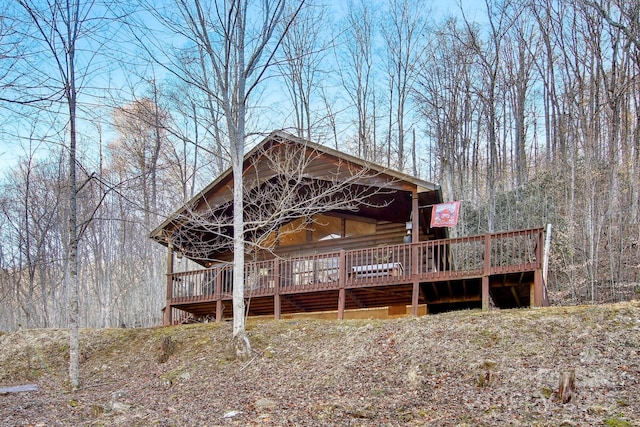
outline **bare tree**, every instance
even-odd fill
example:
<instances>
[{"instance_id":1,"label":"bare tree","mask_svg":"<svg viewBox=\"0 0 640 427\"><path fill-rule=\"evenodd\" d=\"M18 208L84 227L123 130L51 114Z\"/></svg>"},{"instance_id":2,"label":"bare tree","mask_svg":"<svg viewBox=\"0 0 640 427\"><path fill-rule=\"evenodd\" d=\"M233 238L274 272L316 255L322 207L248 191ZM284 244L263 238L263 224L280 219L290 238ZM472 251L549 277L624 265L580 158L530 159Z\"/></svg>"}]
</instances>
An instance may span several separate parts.
<instances>
[{"instance_id":1,"label":"bare tree","mask_svg":"<svg viewBox=\"0 0 640 427\"><path fill-rule=\"evenodd\" d=\"M0 87L4 90L0 96L0 101L16 101L16 96L6 96L5 90L11 90L16 77L11 74L15 67L20 55L19 46L19 36L17 31L14 27L16 23L11 19L9 3L4 3L0 8Z\"/></svg>"},{"instance_id":2,"label":"bare tree","mask_svg":"<svg viewBox=\"0 0 640 427\"><path fill-rule=\"evenodd\" d=\"M357 155L365 159L373 160L375 156L375 142L373 125L375 121L373 115L374 81L374 23L376 19L374 10L364 0L357 3L350 0L346 20L346 29L342 36L344 42L339 45L344 48L344 53L339 57L341 62L340 73L343 88L350 99L351 103L356 111L357 133Z\"/></svg>"},{"instance_id":3,"label":"bare tree","mask_svg":"<svg viewBox=\"0 0 640 427\"><path fill-rule=\"evenodd\" d=\"M138 248L134 258L139 261L150 260L141 262L137 269L141 288L146 288L148 293L159 294L153 285L161 270L161 265L154 253L156 248L147 241L136 241L135 235L147 235L157 221L160 200L170 201L172 192L176 195L181 193L174 188L184 185L182 180L169 183L169 179L163 179L171 165L166 163L167 155L175 148L167 130L172 119L168 111L159 105L159 89L154 81L149 86L150 97L145 97L119 108L115 109L113 123L118 134L116 140L109 144L109 150L113 159L113 171L118 173L116 180L120 197L126 196L134 214L132 218L136 223L130 227L130 231L135 234L123 235L121 239L129 241L128 246ZM142 312L141 307L147 307L152 312L136 320L128 319L126 323L143 322L147 325L146 319L153 319L153 311L160 312L157 304L146 304L146 302L158 302L157 298L147 298L144 303L138 300L138 308L131 305L132 311ZM120 215L123 220L131 215L124 212ZM123 223L123 231L129 229Z\"/></svg>"},{"instance_id":4,"label":"bare tree","mask_svg":"<svg viewBox=\"0 0 640 427\"><path fill-rule=\"evenodd\" d=\"M203 94L180 81L171 86L168 96L173 119L171 124L166 129L172 136L174 143L169 145L168 149L164 154L164 161L174 182L181 182L182 204L195 195L196 188L206 184L209 177L221 174L228 167L228 159L223 148L224 136L221 130L222 116L216 104L209 95L204 100L199 98L197 94ZM217 109L219 114L212 116L211 112L216 112Z\"/></svg>"},{"instance_id":5,"label":"bare tree","mask_svg":"<svg viewBox=\"0 0 640 427\"><path fill-rule=\"evenodd\" d=\"M151 55L157 58L157 52L151 51L151 47L156 47L174 61L165 68L175 76L208 96L216 103L216 115L218 109L223 112L226 125L225 131L234 179L233 229L234 257L234 281L233 310L234 314L233 331L238 356L244 358L250 355L250 344L245 332L244 303L244 271L245 247L243 210L243 159L247 142L247 116L251 97L266 76L275 54L294 19L304 5L302 0L291 14L286 14L285 0L272 0L256 3L243 0L217 1L195 0L191 2L176 1L175 7L166 14L148 4L146 9L168 30L191 41L186 47L178 48L177 56L158 45L160 40L145 40L143 45L148 48ZM193 61L178 61L177 58L193 58Z\"/></svg>"},{"instance_id":6,"label":"bare tree","mask_svg":"<svg viewBox=\"0 0 640 427\"><path fill-rule=\"evenodd\" d=\"M87 78L92 64L93 54L100 49L100 40L96 37L91 39L91 51L81 50L81 41L88 40L90 34L96 36L105 19L94 17L95 2L76 2L54 1L37 5L27 1L20 0L16 2L25 14L25 32L22 36L33 43L32 50L38 55L33 55L23 70L30 69L28 76L35 83L32 99L45 98L53 101L59 98L64 100L67 118L66 128L68 132L68 183L67 194L69 205L68 238L69 242L65 277L69 284L69 306L70 352L69 374L72 387L76 389L79 385L79 341L78 260L77 255L81 229L78 217L78 207L77 196L81 186L78 182L77 168L78 122L78 99L82 91L81 80ZM44 67L43 63L52 63L52 68Z\"/></svg>"},{"instance_id":7,"label":"bare tree","mask_svg":"<svg viewBox=\"0 0 640 427\"><path fill-rule=\"evenodd\" d=\"M52 155L49 161L38 160L33 152L28 158L14 167L5 179L0 206L0 214L2 218L2 240L9 244L5 249L6 260L11 272L2 286L13 288L11 304L6 307L15 307L14 318L27 328L50 327L54 322L56 312L54 308L55 302L51 297L60 291L60 257L61 212L64 205L60 196L62 195L63 170L58 162L60 155Z\"/></svg>"},{"instance_id":8,"label":"bare tree","mask_svg":"<svg viewBox=\"0 0 640 427\"><path fill-rule=\"evenodd\" d=\"M527 110L530 103L530 92L533 85L533 74L535 60L539 52L535 28L532 24L523 14L521 8L510 12L516 16L516 22L511 28L506 37L508 38L504 56L507 86L510 89L507 94L513 123L513 135L512 150L515 184L516 188L522 188L526 183L528 178L527 145L527 132L529 127Z\"/></svg>"},{"instance_id":9,"label":"bare tree","mask_svg":"<svg viewBox=\"0 0 640 427\"><path fill-rule=\"evenodd\" d=\"M499 86L503 77L501 72L504 36L512 24L512 20L507 14L503 4L490 0L486 0L489 33L485 43L476 27L464 17L467 32L467 38L470 42L469 48L475 51L479 69L482 76L476 91L483 106L483 118L487 141L487 195L489 200L488 227L489 231L494 231L496 214L495 199L496 191L500 189L501 179L501 165L499 129L499 120L501 99L504 95Z\"/></svg>"},{"instance_id":10,"label":"bare tree","mask_svg":"<svg viewBox=\"0 0 640 427\"><path fill-rule=\"evenodd\" d=\"M638 11L640 4L637 0L625 1L627 0L617 0L610 2L585 1L584 3L595 10L610 26L622 31L628 40L635 46L637 50L640 50L640 27L638 19Z\"/></svg>"},{"instance_id":11,"label":"bare tree","mask_svg":"<svg viewBox=\"0 0 640 427\"><path fill-rule=\"evenodd\" d=\"M545 130L544 134L545 146L544 156L546 165L551 166L556 152L563 156L565 143L560 137L562 124L561 103L557 92L559 85L555 82L558 74L557 44L561 41L554 35L558 30L557 25L554 25L555 16L553 14L554 8L545 0L537 3L531 3L527 12L536 23L541 45L541 54L534 63L543 86L542 101L543 105Z\"/></svg>"},{"instance_id":12,"label":"bare tree","mask_svg":"<svg viewBox=\"0 0 640 427\"><path fill-rule=\"evenodd\" d=\"M168 145L166 133L163 129L168 120L168 112L161 111L156 101L149 98L145 98L116 109L114 113L114 126L118 132L118 139L110 145L111 151L117 161L129 165L128 171L132 174L131 178L139 182L138 191L143 197L143 208L145 215L145 226L150 230L156 221L158 197L158 177L159 161L164 147ZM155 88L153 93L157 94Z\"/></svg>"},{"instance_id":13,"label":"bare tree","mask_svg":"<svg viewBox=\"0 0 640 427\"><path fill-rule=\"evenodd\" d=\"M390 99L390 124L392 115L391 110L394 114L397 143L397 170L404 170L406 166L405 147L405 139L408 128L404 125L410 98L418 70L414 65L421 61L427 44L426 32L427 26L425 17L427 13L423 3L410 0L392 0L389 5L388 18L382 32L385 42L385 46L388 64ZM391 125L387 131L392 134Z\"/></svg>"},{"instance_id":14,"label":"bare tree","mask_svg":"<svg viewBox=\"0 0 640 427\"><path fill-rule=\"evenodd\" d=\"M170 79L169 84L168 95L175 123L166 129L174 138L183 142L183 151L187 151L187 144L193 148L193 172L189 174L191 178L189 191L185 190L185 202L193 195L197 179L196 175L198 160L202 160L202 165L205 169L205 173L215 176L223 172L229 165L229 158L226 137L224 130L224 113L217 99L217 80L210 75L211 71L208 67L207 58L203 51L199 51L194 59L190 56L185 55L179 60L180 68L190 69L195 68L194 73L198 73L197 69L200 69L205 87L210 89L205 90L177 76ZM183 119L183 127L178 124L179 119ZM188 168L184 165L185 174ZM193 66L192 61L198 65Z\"/></svg>"},{"instance_id":15,"label":"bare tree","mask_svg":"<svg viewBox=\"0 0 640 427\"><path fill-rule=\"evenodd\" d=\"M475 53L469 46L468 36L454 19L450 19L435 30L435 42L430 47L423 60L413 96L423 117L433 144L438 166L438 180L443 187L443 193L454 199L477 200L469 181L476 182L478 170L476 163L472 160L478 156L472 145L474 123L476 122L478 113L474 106L478 103L473 91L473 85L476 80L477 74L474 69Z\"/></svg>"},{"instance_id":16,"label":"bare tree","mask_svg":"<svg viewBox=\"0 0 640 427\"><path fill-rule=\"evenodd\" d=\"M284 80L295 112L295 126L297 135L312 140L315 122L312 112L312 97L315 93L316 88L320 86L318 80L323 72L321 66L327 50L326 43L323 39L327 34L325 10L322 6L307 1L298 14L295 22L287 28L289 21L282 21L284 35L280 49L283 57L279 62L279 68L284 76ZM291 2L288 6L287 14L294 14L299 6Z\"/></svg>"}]
</instances>

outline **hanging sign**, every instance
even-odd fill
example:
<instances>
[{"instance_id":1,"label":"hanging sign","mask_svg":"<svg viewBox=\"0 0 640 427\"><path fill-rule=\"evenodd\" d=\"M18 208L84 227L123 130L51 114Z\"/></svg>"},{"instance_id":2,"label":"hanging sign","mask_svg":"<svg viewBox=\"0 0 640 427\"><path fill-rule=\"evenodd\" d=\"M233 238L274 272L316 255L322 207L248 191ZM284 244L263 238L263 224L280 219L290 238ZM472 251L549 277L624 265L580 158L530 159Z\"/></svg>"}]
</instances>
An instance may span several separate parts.
<instances>
[{"instance_id":1,"label":"hanging sign","mask_svg":"<svg viewBox=\"0 0 640 427\"><path fill-rule=\"evenodd\" d=\"M453 201L455 202L450 202L438 204L433 206L432 213L431 222L430 227L453 227L457 224L460 208L461 201Z\"/></svg>"}]
</instances>

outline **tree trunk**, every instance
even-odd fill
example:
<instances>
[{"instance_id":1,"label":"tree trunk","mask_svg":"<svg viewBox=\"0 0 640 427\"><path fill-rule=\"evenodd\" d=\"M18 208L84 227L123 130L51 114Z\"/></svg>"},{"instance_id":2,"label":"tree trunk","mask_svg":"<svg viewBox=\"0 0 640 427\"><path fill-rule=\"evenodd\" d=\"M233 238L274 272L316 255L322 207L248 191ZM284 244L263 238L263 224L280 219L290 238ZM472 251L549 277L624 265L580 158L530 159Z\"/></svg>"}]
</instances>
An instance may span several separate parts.
<instances>
[{"instance_id":1,"label":"tree trunk","mask_svg":"<svg viewBox=\"0 0 640 427\"><path fill-rule=\"evenodd\" d=\"M243 186L242 171L243 156L233 159L234 190L234 207L233 211L234 221L234 251L233 290L233 334L237 357L242 360L248 359L251 353L251 347L245 331L244 277L245 250L244 239L243 200Z\"/></svg>"},{"instance_id":2,"label":"tree trunk","mask_svg":"<svg viewBox=\"0 0 640 427\"><path fill-rule=\"evenodd\" d=\"M559 381L558 394L558 401L564 404L575 401L574 397L575 393L575 370L570 370L561 372Z\"/></svg>"},{"instance_id":3,"label":"tree trunk","mask_svg":"<svg viewBox=\"0 0 640 427\"><path fill-rule=\"evenodd\" d=\"M243 360L249 358L251 351L251 347L245 331L244 277L245 252L244 227L244 204L243 197L244 191L243 170L246 124L246 80L244 56L246 51L244 42L246 10L239 6L235 25L235 44L237 63L234 79L236 86L234 91L227 98L226 118L230 136L232 169L234 182L233 191L234 196L233 207L233 244L234 248L233 293L232 297L233 311L233 335L237 357Z\"/></svg>"},{"instance_id":4,"label":"tree trunk","mask_svg":"<svg viewBox=\"0 0 640 427\"><path fill-rule=\"evenodd\" d=\"M76 169L76 98L74 69L71 65L67 96L69 111L70 137L69 160L69 192L70 202L69 225L69 235L70 243L69 247L68 266L70 284L69 313L69 330L70 338L69 357L69 374L72 387L75 391L79 386L79 326L78 322L79 312L79 306L78 269L77 260L78 238L77 215L77 192ZM74 54L72 49L69 53L70 64L74 64Z\"/></svg>"}]
</instances>

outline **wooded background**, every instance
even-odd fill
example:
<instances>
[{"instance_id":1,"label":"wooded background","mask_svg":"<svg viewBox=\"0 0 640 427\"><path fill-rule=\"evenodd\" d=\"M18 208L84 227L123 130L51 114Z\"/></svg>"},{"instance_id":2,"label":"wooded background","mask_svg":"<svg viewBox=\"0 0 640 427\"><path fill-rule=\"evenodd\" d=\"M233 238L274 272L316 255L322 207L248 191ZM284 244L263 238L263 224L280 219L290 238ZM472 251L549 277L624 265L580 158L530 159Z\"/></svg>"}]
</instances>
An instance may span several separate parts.
<instances>
[{"instance_id":1,"label":"wooded background","mask_svg":"<svg viewBox=\"0 0 640 427\"><path fill-rule=\"evenodd\" d=\"M636 297L640 292L640 8L639 0L585 1L570 2L546 0L486 1L482 12L471 17L465 9L447 17L419 0L392 0L381 2L355 1L344 7L308 0L278 45L269 47L276 59L265 77L268 84L247 112L250 145L277 128L442 185L446 200L462 200L461 221L451 234L466 235L554 224L548 288L552 304L596 303ZM164 298L166 250L148 239L151 230L229 166L228 142L213 91L202 92L185 83L214 73L179 2L141 3L130 6L88 1L82 16L85 29L74 42L77 54L78 186L80 325L90 327L159 325ZM68 115L61 99L66 89L63 79L52 77L51 68L69 69L44 49L45 37L34 36L33 26L53 22L30 17L26 8L7 3L0 7L0 160L3 165L0 200L0 331L19 327L68 327L69 288L64 279L69 240L68 161ZM215 28L215 2L194 1L195 8ZM176 268L187 269L185 259Z\"/></svg>"}]
</instances>

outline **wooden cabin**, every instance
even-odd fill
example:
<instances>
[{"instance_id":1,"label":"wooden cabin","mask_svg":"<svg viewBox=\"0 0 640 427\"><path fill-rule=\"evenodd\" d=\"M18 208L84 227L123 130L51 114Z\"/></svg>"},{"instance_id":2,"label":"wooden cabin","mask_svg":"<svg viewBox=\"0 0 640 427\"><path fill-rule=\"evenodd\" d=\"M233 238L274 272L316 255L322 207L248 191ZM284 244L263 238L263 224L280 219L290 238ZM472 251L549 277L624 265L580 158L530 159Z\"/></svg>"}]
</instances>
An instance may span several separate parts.
<instances>
[{"instance_id":1,"label":"wooden cabin","mask_svg":"<svg viewBox=\"0 0 640 427\"><path fill-rule=\"evenodd\" d=\"M500 308L539 306L548 304L542 272L543 229L531 229L449 239L448 228L430 228L433 206L444 200L438 185L366 162L353 156L277 131L268 136L244 157L245 220L259 225L249 229L245 271L246 315L280 317L294 313L332 312L341 320L349 310L382 308L393 314L433 313L459 309L488 308L491 303ZM168 248L165 325L206 318L221 321L232 316L232 247L233 175L229 169L150 233L152 238ZM192 271L174 272L175 260L184 256L202 267ZM286 163L298 169L292 171L281 166ZM251 214L262 220L274 218L261 224ZM289 204L276 206L284 198Z\"/></svg>"}]
</instances>

